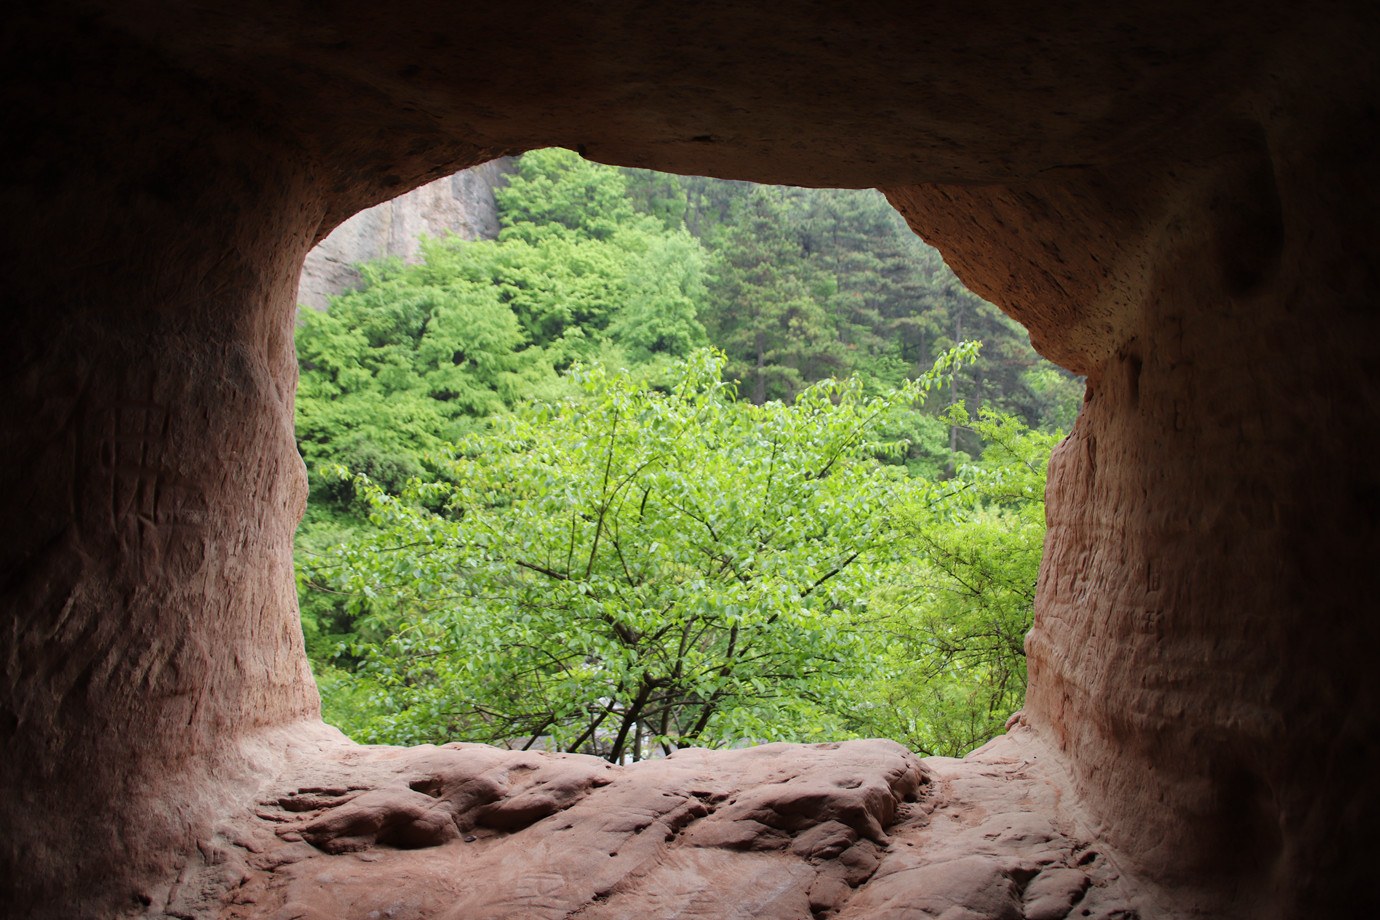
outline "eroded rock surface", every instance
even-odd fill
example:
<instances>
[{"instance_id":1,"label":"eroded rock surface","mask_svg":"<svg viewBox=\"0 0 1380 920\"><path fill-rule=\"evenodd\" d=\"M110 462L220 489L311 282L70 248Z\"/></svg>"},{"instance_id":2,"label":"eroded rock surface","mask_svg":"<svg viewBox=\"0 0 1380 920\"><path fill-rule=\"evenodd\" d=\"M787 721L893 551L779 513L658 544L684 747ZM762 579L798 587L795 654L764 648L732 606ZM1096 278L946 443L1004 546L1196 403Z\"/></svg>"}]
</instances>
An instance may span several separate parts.
<instances>
[{"instance_id":1,"label":"eroded rock surface","mask_svg":"<svg viewBox=\"0 0 1380 920\"><path fill-rule=\"evenodd\" d=\"M1049 756L1027 730L1020 728L967 759L919 759L892 741L859 741L812 745L773 744L733 751L686 750L665 759L618 767L584 755L515 752L471 744L401 748L331 745L301 748L288 774L264 785L255 812L232 817L183 872L184 884L165 893L158 913L237 920L431 920L716 918L1045 920L1138 917L1136 897L1064 801L1059 776L1041 761Z\"/></svg>"}]
</instances>

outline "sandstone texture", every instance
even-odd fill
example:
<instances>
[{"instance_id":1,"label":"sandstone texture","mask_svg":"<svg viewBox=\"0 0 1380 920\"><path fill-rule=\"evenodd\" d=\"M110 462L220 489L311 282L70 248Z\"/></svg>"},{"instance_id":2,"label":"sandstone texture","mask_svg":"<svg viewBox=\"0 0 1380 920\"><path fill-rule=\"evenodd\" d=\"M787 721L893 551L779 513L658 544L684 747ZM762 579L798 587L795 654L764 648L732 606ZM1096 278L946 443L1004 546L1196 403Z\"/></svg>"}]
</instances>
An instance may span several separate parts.
<instances>
[{"instance_id":1,"label":"sandstone texture","mask_svg":"<svg viewBox=\"0 0 1380 920\"><path fill-rule=\"evenodd\" d=\"M397 920L507 918L779 918L785 920L966 917L975 920L1047 920L1140 917L1140 900L1067 803L1058 776L1040 761L1046 754L1028 732L1020 730L964 760L918 759L891 741L858 741L813 745L774 744L732 751L686 750L664 759L623 766L580 755L516 752L463 743L413 748L353 747L324 736L294 747L286 774L260 786L252 813L236 815L221 826L174 884L146 895L156 911L171 916L217 916L226 920Z\"/></svg>"},{"instance_id":2,"label":"sandstone texture","mask_svg":"<svg viewBox=\"0 0 1380 920\"><path fill-rule=\"evenodd\" d=\"M1380 16L1372 3L1051 3L651 4L578 0L523 10L418 0L392 5L253 0L60 0L5 6L0 41L5 137L0 147L4 336L0 388L0 909L15 917L216 916L228 891L248 910L292 912L285 897L373 865L466 852L497 860L530 849L582 873L544 828L652 779L693 794L691 757L624 771L606 786L571 763L535 767L555 788L543 792L481 769L474 751L354 752L321 724L296 614L290 547L306 481L292 437L294 295L307 251L353 214L465 168L538 146L564 145L603 162L784 183L880 188L969 284L1023 322L1044 354L1089 377L1086 406L1050 470L1048 540L1029 640L1029 701L1016 733L1035 755L928 766L929 784L892 820L873 813L889 844L839 798L806 797L858 838L836 856L813 855L814 812L770 825L693 814L641 874L590 876L588 915L617 909L624 883L647 899L701 885L739 864L736 896L825 912L886 911L905 917L1056 916L1065 907L1153 917L1360 917L1374 913L1374 827L1380 823L1379 649L1380 457L1380 166ZM729 754L714 788L748 803L763 785ZM880 865L855 887L843 853L871 846ZM443 876L399 866L398 903ZM414 910L431 917L458 909L450 890ZM892 788L869 766L859 788ZM184 903L171 890L210 892Z\"/></svg>"},{"instance_id":3,"label":"sandstone texture","mask_svg":"<svg viewBox=\"0 0 1380 920\"><path fill-rule=\"evenodd\" d=\"M302 269L296 302L319 310L327 308L327 297L359 287L358 263L395 255L408 265L421 260L420 235L440 237L450 233L468 240L497 238L499 228L494 190L502 183L511 160L501 158L430 183L361 212L343 222L307 254Z\"/></svg>"}]
</instances>

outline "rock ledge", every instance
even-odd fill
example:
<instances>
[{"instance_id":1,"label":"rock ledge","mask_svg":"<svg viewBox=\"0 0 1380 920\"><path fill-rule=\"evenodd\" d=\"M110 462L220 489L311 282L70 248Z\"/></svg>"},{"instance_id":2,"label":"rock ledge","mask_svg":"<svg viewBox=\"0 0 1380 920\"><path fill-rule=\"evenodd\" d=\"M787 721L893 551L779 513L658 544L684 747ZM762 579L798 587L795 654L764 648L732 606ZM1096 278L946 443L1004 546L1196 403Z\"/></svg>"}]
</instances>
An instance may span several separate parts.
<instances>
[{"instance_id":1,"label":"rock ledge","mask_svg":"<svg viewBox=\"0 0 1380 920\"><path fill-rule=\"evenodd\" d=\"M165 915L252 920L479 920L505 918L606 920L674 917L1019 920L1140 917L1130 886L1060 805L1066 791L1029 731L1018 728L964 760L916 757L894 742L872 740L810 745L773 744L733 751L686 750L669 758L620 767L583 755L507 751L473 743L404 748L331 745L290 755L288 771L262 787L254 813L236 816L199 847L204 865L189 866L163 903Z\"/></svg>"}]
</instances>

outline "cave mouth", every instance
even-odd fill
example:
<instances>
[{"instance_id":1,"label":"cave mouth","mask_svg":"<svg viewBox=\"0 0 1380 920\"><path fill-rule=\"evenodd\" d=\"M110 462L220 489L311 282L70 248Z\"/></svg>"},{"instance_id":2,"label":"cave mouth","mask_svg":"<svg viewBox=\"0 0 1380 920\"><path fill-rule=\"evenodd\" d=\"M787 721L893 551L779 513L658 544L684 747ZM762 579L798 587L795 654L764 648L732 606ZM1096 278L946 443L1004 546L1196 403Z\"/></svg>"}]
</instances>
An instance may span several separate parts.
<instances>
[{"instance_id":1,"label":"cave mouth","mask_svg":"<svg viewBox=\"0 0 1380 920\"><path fill-rule=\"evenodd\" d=\"M263 797L358 792L322 724L294 604L291 546L306 487L293 436L293 292L305 252L344 217L433 178L506 154L558 144L622 165L822 186L877 187L975 290L1025 325L1040 353L1089 378L1089 396L1072 435L1053 455L1025 712L1008 737L1049 769L1050 786L1096 828L1085 851L1115 858L1165 916L1362 916L1371 903L1368 829L1377 823L1373 728L1380 718L1373 591L1378 319L1370 276L1376 260L1374 19L1347 6L1128 7L1113 18L1077 2L1014 11L871 4L860 14L823 5L792 12L728 3L659 8L569 3L516 30L510 12L421 1L387 9L320 10L247 1L215 8L151 1L137 6L48 4L7 11L7 143L0 148L9 360L0 363L5 512L1 720L5 898L33 916L104 916L152 909L210 915L223 905L185 891L228 891L251 849L232 834ZM1025 896L1101 890L1087 874L1042 881L971 873L972 890L1007 892L997 915L1026 914ZM404 840L426 839L434 805L387 793L388 809L344 812ZM992 840L1044 835L1014 820ZM177 882L220 874L208 889Z\"/></svg>"},{"instance_id":2,"label":"cave mouth","mask_svg":"<svg viewBox=\"0 0 1380 920\"><path fill-rule=\"evenodd\" d=\"M298 303L334 304L332 316L299 313L298 441L312 487L296 543L304 633L326 720L360 742L482 741L520 749L579 750L619 762L687 747L888 736L924 753L960 756L999 734L1025 695L1024 648L1043 533L1043 472L1055 428L1068 428L1081 400L1081 384L1031 351L1022 327L968 290L876 191L791 188L607 167L552 149L444 178L349 221L310 253ZM561 403L583 390L562 366L593 362L650 386L618 418L668 413L704 430L687 442L632 425L619 442L620 455L652 459L614 466L618 420L601 414L602 401L631 381L585 394L582 424L558 426L517 411L528 399ZM970 354L919 398L886 395L967 339L984 340L988 360ZM432 666L441 650L453 659L511 642L530 654L497 654L489 672ZM571 628L609 616L550 596L578 582L592 601L620 609L605 631ZM478 530L507 539L508 568L473 564ZM603 468L623 492L610 508L588 500ZM399 496L426 510L383 532L365 518L396 516ZM784 470L830 468L837 489L820 490ZM664 501L666 478L702 479L701 492ZM607 438L610 450L558 468L549 457L579 455L585 442ZM437 604L424 595L466 572L487 587L458 586ZM522 496L550 489L564 497L532 518ZM763 497L735 504L728 523L706 521L729 494ZM516 429L540 447L540 457L508 450ZM482 415L515 411L520 419L489 433ZM490 481L459 456L504 469L502 485ZM566 514L570 532L546 533L537 522ZM839 510L847 490L868 496L866 507ZM727 398L719 413L695 415L703 400ZM766 620L785 597L787 617L775 631ZM354 256L376 260L347 274L336 267ZM543 624L524 636L513 635L515 617ZM902 489L873 480L899 475L917 480ZM731 350L714 359L693 352L710 344ZM444 492L462 473L473 493ZM828 596L811 597L816 577L830 581ZM927 563L902 561L901 540ZM942 410L958 403L966 413L945 423ZM815 529L834 538L775 537ZM809 389L827 378L857 383ZM979 411L1005 412L1005 428ZM700 553L703 566L671 564ZM857 642L823 638L841 629Z\"/></svg>"}]
</instances>

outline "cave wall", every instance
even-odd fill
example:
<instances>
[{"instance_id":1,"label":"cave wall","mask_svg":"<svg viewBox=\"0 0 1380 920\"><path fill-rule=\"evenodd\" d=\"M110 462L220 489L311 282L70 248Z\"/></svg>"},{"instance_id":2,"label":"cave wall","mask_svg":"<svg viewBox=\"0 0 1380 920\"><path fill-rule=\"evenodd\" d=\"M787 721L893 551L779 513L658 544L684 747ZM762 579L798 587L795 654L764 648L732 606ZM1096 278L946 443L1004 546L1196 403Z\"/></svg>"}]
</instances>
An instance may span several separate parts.
<instances>
[{"instance_id":1,"label":"cave wall","mask_svg":"<svg viewBox=\"0 0 1380 920\"><path fill-rule=\"evenodd\" d=\"M882 188L970 285L1026 323L1043 353L1090 378L1089 403L1054 462L1025 721L1063 765L1110 848L1188 915L1292 916L1346 914L1366 903L1378 691L1366 653L1375 643L1377 381L1375 13L1362 4L1152 4L1110 15L1103 4L1062 2L1014 14L1000 5L777 7L716 3L651 10L628 3L563 3L515 27L509 11L420 1L396 7L144 1L10 7L0 57L9 125L0 155L5 311L0 597L5 611L0 781L0 896L18 915L99 916L139 909L291 745L325 743L297 624L289 551L305 481L291 438L293 295L306 251L351 214L463 167L553 143L606 162L774 182Z\"/></svg>"},{"instance_id":2,"label":"cave wall","mask_svg":"<svg viewBox=\"0 0 1380 920\"><path fill-rule=\"evenodd\" d=\"M178 869L245 772L254 769L256 735L315 714L319 707L296 621L290 538L305 501L305 473L292 436L292 398L296 374L291 299L323 206L306 170L232 112L207 110L204 85L188 84L149 54L128 50L105 75L122 106L77 84L61 99L29 93L10 110L33 126L47 105L63 109L64 124L12 139L7 146L4 237L6 337L0 417L5 508L0 538L5 619L0 816L0 899L10 916L98 916L137 906L143 883Z\"/></svg>"},{"instance_id":3,"label":"cave wall","mask_svg":"<svg viewBox=\"0 0 1380 920\"><path fill-rule=\"evenodd\" d=\"M1380 442L1375 422L1380 368L1369 355L1379 330L1370 281L1375 216L1340 189L1373 184L1353 120L1334 109L1311 120L1223 136L1210 155L1168 167L1150 163L1054 188L997 189L909 188L888 193L917 229L953 254L954 267L1025 322L1050 355L1091 376L1079 421L1052 457L1047 498L1048 533L1027 653L1031 679L1023 718L1069 757L1078 790L1129 863L1175 890L1216 891L1219 901L1198 908L1208 915L1272 916L1284 906L1307 916L1347 916L1366 902L1364 825L1380 804L1365 780L1376 767L1377 684L1367 660L1379 628L1366 600L1376 589L1377 473L1370 458ZM983 245L983 228L995 223L1037 231L1058 247L1063 279ZM1122 225L1134 213L1137 230L1110 246L1097 236ZM1104 275L1089 271L1088 259L1116 268Z\"/></svg>"}]
</instances>

